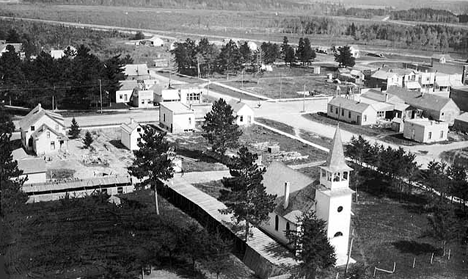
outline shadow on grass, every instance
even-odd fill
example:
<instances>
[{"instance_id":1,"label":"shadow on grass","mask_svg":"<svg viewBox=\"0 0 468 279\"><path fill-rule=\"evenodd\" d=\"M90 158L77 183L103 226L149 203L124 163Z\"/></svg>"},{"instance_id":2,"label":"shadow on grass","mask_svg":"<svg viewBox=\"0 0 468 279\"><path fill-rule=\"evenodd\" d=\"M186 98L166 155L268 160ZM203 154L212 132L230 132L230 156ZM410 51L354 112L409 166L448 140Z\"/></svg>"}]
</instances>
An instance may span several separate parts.
<instances>
[{"instance_id":1,"label":"shadow on grass","mask_svg":"<svg viewBox=\"0 0 468 279\"><path fill-rule=\"evenodd\" d=\"M406 240L400 240L402 241L393 242L392 245L402 253L409 253L417 256L425 254L434 253L438 252L439 249L428 243L420 243L413 240L410 241Z\"/></svg>"},{"instance_id":2,"label":"shadow on grass","mask_svg":"<svg viewBox=\"0 0 468 279\"><path fill-rule=\"evenodd\" d=\"M115 147L119 149L127 149L121 142L120 140L110 140L109 143L113 145Z\"/></svg>"},{"instance_id":3,"label":"shadow on grass","mask_svg":"<svg viewBox=\"0 0 468 279\"><path fill-rule=\"evenodd\" d=\"M184 148L178 148L176 151L176 153L182 156L183 156L198 160L202 162L213 163L217 163L218 161L211 157L206 155L206 154L199 150L196 150Z\"/></svg>"}]
</instances>

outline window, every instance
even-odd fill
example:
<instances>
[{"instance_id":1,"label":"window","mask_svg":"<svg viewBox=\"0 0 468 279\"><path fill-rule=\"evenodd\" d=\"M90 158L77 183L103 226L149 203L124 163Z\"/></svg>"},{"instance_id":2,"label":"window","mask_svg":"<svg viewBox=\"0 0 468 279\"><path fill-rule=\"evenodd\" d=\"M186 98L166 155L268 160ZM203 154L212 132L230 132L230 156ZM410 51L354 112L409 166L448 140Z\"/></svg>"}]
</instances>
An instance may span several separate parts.
<instances>
[{"instance_id":1,"label":"window","mask_svg":"<svg viewBox=\"0 0 468 279\"><path fill-rule=\"evenodd\" d=\"M343 172L343 179L341 180L346 181L348 180L348 172Z\"/></svg>"},{"instance_id":2,"label":"window","mask_svg":"<svg viewBox=\"0 0 468 279\"><path fill-rule=\"evenodd\" d=\"M123 95L121 93L119 96L119 99L123 99Z\"/></svg>"},{"instance_id":3,"label":"window","mask_svg":"<svg viewBox=\"0 0 468 279\"><path fill-rule=\"evenodd\" d=\"M444 116L445 113L443 112L442 111L441 116Z\"/></svg>"},{"instance_id":4,"label":"window","mask_svg":"<svg viewBox=\"0 0 468 279\"><path fill-rule=\"evenodd\" d=\"M335 233L334 237L344 236L343 235L343 233L342 232L338 232L336 233Z\"/></svg>"},{"instance_id":5,"label":"window","mask_svg":"<svg viewBox=\"0 0 468 279\"><path fill-rule=\"evenodd\" d=\"M137 128L137 132L140 133L141 132L141 128Z\"/></svg>"},{"instance_id":6,"label":"window","mask_svg":"<svg viewBox=\"0 0 468 279\"><path fill-rule=\"evenodd\" d=\"M444 132L442 130L440 133L440 138L443 138L444 134Z\"/></svg>"},{"instance_id":7,"label":"window","mask_svg":"<svg viewBox=\"0 0 468 279\"><path fill-rule=\"evenodd\" d=\"M367 122L367 115L364 115L363 118L364 122Z\"/></svg>"},{"instance_id":8,"label":"window","mask_svg":"<svg viewBox=\"0 0 468 279\"><path fill-rule=\"evenodd\" d=\"M330 112L333 112L333 107L334 106L330 105Z\"/></svg>"},{"instance_id":9,"label":"window","mask_svg":"<svg viewBox=\"0 0 468 279\"><path fill-rule=\"evenodd\" d=\"M50 150L55 150L55 141L51 141L50 144Z\"/></svg>"},{"instance_id":10,"label":"window","mask_svg":"<svg viewBox=\"0 0 468 279\"><path fill-rule=\"evenodd\" d=\"M191 117L188 118L189 125L191 125L192 124Z\"/></svg>"},{"instance_id":11,"label":"window","mask_svg":"<svg viewBox=\"0 0 468 279\"><path fill-rule=\"evenodd\" d=\"M123 194L123 187L117 187L117 190L118 194Z\"/></svg>"},{"instance_id":12,"label":"window","mask_svg":"<svg viewBox=\"0 0 468 279\"><path fill-rule=\"evenodd\" d=\"M243 122L243 116L241 114L240 118L240 122Z\"/></svg>"},{"instance_id":13,"label":"window","mask_svg":"<svg viewBox=\"0 0 468 279\"><path fill-rule=\"evenodd\" d=\"M141 104L144 104L146 102L143 100L142 99Z\"/></svg>"},{"instance_id":14,"label":"window","mask_svg":"<svg viewBox=\"0 0 468 279\"><path fill-rule=\"evenodd\" d=\"M335 113L338 114L339 114L339 110L338 106L335 110Z\"/></svg>"},{"instance_id":15,"label":"window","mask_svg":"<svg viewBox=\"0 0 468 279\"><path fill-rule=\"evenodd\" d=\"M163 120L165 123L166 119L165 114L163 114Z\"/></svg>"},{"instance_id":16,"label":"window","mask_svg":"<svg viewBox=\"0 0 468 279\"><path fill-rule=\"evenodd\" d=\"M340 180L340 173L336 172L338 173L334 173L333 181L335 182L339 182Z\"/></svg>"},{"instance_id":17,"label":"window","mask_svg":"<svg viewBox=\"0 0 468 279\"><path fill-rule=\"evenodd\" d=\"M290 229L290 224L288 221L286 224L286 231L289 231Z\"/></svg>"},{"instance_id":18,"label":"window","mask_svg":"<svg viewBox=\"0 0 468 279\"><path fill-rule=\"evenodd\" d=\"M432 132L429 132L428 135L428 139L431 139L432 137Z\"/></svg>"},{"instance_id":19,"label":"window","mask_svg":"<svg viewBox=\"0 0 468 279\"><path fill-rule=\"evenodd\" d=\"M279 218L277 214L275 217L275 230L278 231L279 223Z\"/></svg>"},{"instance_id":20,"label":"window","mask_svg":"<svg viewBox=\"0 0 468 279\"><path fill-rule=\"evenodd\" d=\"M50 138L50 131L47 131L46 135L47 133L47 138Z\"/></svg>"},{"instance_id":21,"label":"window","mask_svg":"<svg viewBox=\"0 0 468 279\"><path fill-rule=\"evenodd\" d=\"M344 109L341 109L341 115L344 116Z\"/></svg>"},{"instance_id":22,"label":"window","mask_svg":"<svg viewBox=\"0 0 468 279\"><path fill-rule=\"evenodd\" d=\"M348 114L348 118L351 118L351 111L349 111Z\"/></svg>"},{"instance_id":23,"label":"window","mask_svg":"<svg viewBox=\"0 0 468 279\"><path fill-rule=\"evenodd\" d=\"M31 126L31 131L35 131L35 126Z\"/></svg>"},{"instance_id":24,"label":"window","mask_svg":"<svg viewBox=\"0 0 468 279\"><path fill-rule=\"evenodd\" d=\"M102 190L101 188L101 193L103 194L107 194L107 188L103 188Z\"/></svg>"},{"instance_id":25,"label":"window","mask_svg":"<svg viewBox=\"0 0 468 279\"><path fill-rule=\"evenodd\" d=\"M338 212L342 212L343 210L343 206L339 206L337 209Z\"/></svg>"},{"instance_id":26,"label":"window","mask_svg":"<svg viewBox=\"0 0 468 279\"><path fill-rule=\"evenodd\" d=\"M378 111L377 113L377 117L380 118L386 117L385 116L385 112L383 111Z\"/></svg>"},{"instance_id":27,"label":"window","mask_svg":"<svg viewBox=\"0 0 468 279\"><path fill-rule=\"evenodd\" d=\"M124 95L124 101L127 101L127 95Z\"/></svg>"}]
</instances>

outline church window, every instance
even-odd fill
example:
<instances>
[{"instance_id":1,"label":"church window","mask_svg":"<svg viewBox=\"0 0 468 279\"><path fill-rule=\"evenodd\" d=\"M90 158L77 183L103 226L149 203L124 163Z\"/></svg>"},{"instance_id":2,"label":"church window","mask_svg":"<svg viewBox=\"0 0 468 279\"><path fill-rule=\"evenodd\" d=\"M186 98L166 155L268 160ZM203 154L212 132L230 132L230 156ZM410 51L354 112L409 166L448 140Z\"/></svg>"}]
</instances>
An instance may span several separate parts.
<instances>
[{"instance_id":1,"label":"church window","mask_svg":"<svg viewBox=\"0 0 468 279\"><path fill-rule=\"evenodd\" d=\"M290 229L290 224L288 221L286 224L286 231L289 231Z\"/></svg>"},{"instance_id":2,"label":"church window","mask_svg":"<svg viewBox=\"0 0 468 279\"><path fill-rule=\"evenodd\" d=\"M337 209L338 212L342 212L343 210L343 206L339 206Z\"/></svg>"},{"instance_id":3,"label":"church window","mask_svg":"<svg viewBox=\"0 0 468 279\"><path fill-rule=\"evenodd\" d=\"M342 181L347 181L348 179L348 172L343 172L343 177Z\"/></svg>"},{"instance_id":4,"label":"church window","mask_svg":"<svg viewBox=\"0 0 468 279\"><path fill-rule=\"evenodd\" d=\"M336 233L335 233L334 237L344 236L343 235L343 233L342 232L338 232Z\"/></svg>"},{"instance_id":5,"label":"church window","mask_svg":"<svg viewBox=\"0 0 468 279\"><path fill-rule=\"evenodd\" d=\"M333 181L335 182L339 182L340 180L340 173L334 173Z\"/></svg>"},{"instance_id":6,"label":"church window","mask_svg":"<svg viewBox=\"0 0 468 279\"><path fill-rule=\"evenodd\" d=\"M275 217L275 230L278 231L279 223L279 218L277 214Z\"/></svg>"}]
</instances>

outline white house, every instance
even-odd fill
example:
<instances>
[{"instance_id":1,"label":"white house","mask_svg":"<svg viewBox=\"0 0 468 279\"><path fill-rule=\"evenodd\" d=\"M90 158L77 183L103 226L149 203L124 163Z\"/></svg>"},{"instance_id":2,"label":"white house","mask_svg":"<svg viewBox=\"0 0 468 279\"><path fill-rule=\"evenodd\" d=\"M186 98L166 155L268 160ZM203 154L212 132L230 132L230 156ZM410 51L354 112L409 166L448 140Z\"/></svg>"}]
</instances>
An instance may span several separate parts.
<instances>
[{"instance_id":1,"label":"white house","mask_svg":"<svg viewBox=\"0 0 468 279\"><path fill-rule=\"evenodd\" d=\"M146 40L150 42L152 46L159 47L160 47L164 46L164 42L161 38L154 36L154 37L147 39Z\"/></svg>"},{"instance_id":2,"label":"white house","mask_svg":"<svg viewBox=\"0 0 468 279\"><path fill-rule=\"evenodd\" d=\"M69 139L65 136L66 132L66 128L64 124L64 118L60 115L56 113L42 109L41 104L38 104L35 108L30 111L27 115L20 120L19 124L21 135L21 141L25 149L29 151L34 151L37 155L51 153L49 152L54 152L62 148L66 147L66 141Z\"/></svg>"},{"instance_id":3,"label":"white house","mask_svg":"<svg viewBox=\"0 0 468 279\"><path fill-rule=\"evenodd\" d=\"M174 88L178 90L178 94L180 98L180 101L185 104L198 104L202 103L202 96L207 94L207 90L201 85L193 84L176 84L178 85L173 85Z\"/></svg>"},{"instance_id":4,"label":"white house","mask_svg":"<svg viewBox=\"0 0 468 279\"><path fill-rule=\"evenodd\" d=\"M280 243L287 244L288 240L285 235L285 231L298 229L297 219L302 213L312 210L316 212L317 217L326 221L327 237L334 248L337 258L337 267L346 264L351 220L351 207L353 191L349 187L350 172L352 169L346 165L339 127L337 127L330 152L325 165L320 168L320 181L315 181L311 178L297 171L292 169L280 162L272 162L263 176L263 182L267 193L277 195L276 207L269 216L270 220L260 227Z\"/></svg>"},{"instance_id":5,"label":"white house","mask_svg":"<svg viewBox=\"0 0 468 279\"><path fill-rule=\"evenodd\" d=\"M448 122L440 122L432 120L426 119L411 119L404 122L403 136L408 139L423 143L428 143L446 141L448 133Z\"/></svg>"},{"instance_id":6,"label":"white house","mask_svg":"<svg viewBox=\"0 0 468 279\"><path fill-rule=\"evenodd\" d=\"M377 123L377 111L374 106L366 103L345 98L341 97L334 97L328 104L327 115L330 117L350 123L361 125L371 125Z\"/></svg>"},{"instance_id":7,"label":"white house","mask_svg":"<svg viewBox=\"0 0 468 279\"><path fill-rule=\"evenodd\" d=\"M125 123L121 125L121 143L130 150L139 150L138 143L142 141L141 140L141 135L143 132L143 127L137 122L132 118L131 118L129 123Z\"/></svg>"},{"instance_id":8,"label":"white house","mask_svg":"<svg viewBox=\"0 0 468 279\"><path fill-rule=\"evenodd\" d=\"M360 52L359 48L355 45L350 45L349 47L351 54L354 58L359 58L360 56Z\"/></svg>"},{"instance_id":9,"label":"white house","mask_svg":"<svg viewBox=\"0 0 468 279\"><path fill-rule=\"evenodd\" d=\"M160 103L159 117L160 125L167 130L172 133L181 133L187 131L194 131L195 127L195 114L193 110L188 106L179 102L168 102L164 103Z\"/></svg>"},{"instance_id":10,"label":"white house","mask_svg":"<svg viewBox=\"0 0 468 279\"><path fill-rule=\"evenodd\" d=\"M118 81L121 86L120 88L117 92L116 90L116 95L115 97L116 103L125 103L129 102L132 95L134 89L138 87L138 85L137 80L126 80L122 81Z\"/></svg>"},{"instance_id":11,"label":"white house","mask_svg":"<svg viewBox=\"0 0 468 279\"><path fill-rule=\"evenodd\" d=\"M254 121L254 113L253 109L243 102L232 99L228 104L232 107L234 116L236 116L236 124L240 126L250 126Z\"/></svg>"},{"instance_id":12,"label":"white house","mask_svg":"<svg viewBox=\"0 0 468 279\"><path fill-rule=\"evenodd\" d=\"M159 104L163 102L178 102L181 100L180 97L178 90L174 88L166 88L162 86L159 84L155 84L149 89L153 91L154 101L155 104Z\"/></svg>"}]
</instances>

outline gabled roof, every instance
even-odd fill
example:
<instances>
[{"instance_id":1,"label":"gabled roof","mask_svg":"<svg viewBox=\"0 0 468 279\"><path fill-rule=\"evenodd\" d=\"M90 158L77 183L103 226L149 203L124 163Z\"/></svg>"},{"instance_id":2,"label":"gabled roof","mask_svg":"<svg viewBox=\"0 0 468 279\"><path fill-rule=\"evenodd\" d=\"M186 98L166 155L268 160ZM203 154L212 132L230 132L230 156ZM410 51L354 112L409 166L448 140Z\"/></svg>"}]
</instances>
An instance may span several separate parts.
<instances>
[{"instance_id":1,"label":"gabled roof","mask_svg":"<svg viewBox=\"0 0 468 279\"><path fill-rule=\"evenodd\" d=\"M127 76L137 76L148 75L148 68L146 64L128 64L124 66L124 74Z\"/></svg>"},{"instance_id":2,"label":"gabled roof","mask_svg":"<svg viewBox=\"0 0 468 279\"><path fill-rule=\"evenodd\" d=\"M441 58L445 57L446 60L450 60L451 58L449 54L434 54L430 57L432 58L440 60Z\"/></svg>"},{"instance_id":3,"label":"gabled roof","mask_svg":"<svg viewBox=\"0 0 468 279\"><path fill-rule=\"evenodd\" d=\"M41 158L30 158L28 159L20 160L16 161L18 162L18 169L22 170L24 175L36 173L42 173L46 172L46 166L45 161Z\"/></svg>"},{"instance_id":4,"label":"gabled roof","mask_svg":"<svg viewBox=\"0 0 468 279\"><path fill-rule=\"evenodd\" d=\"M130 122L131 123L125 123L121 125L121 129L122 129L128 133L131 133L137 128L142 126L137 122L132 119Z\"/></svg>"},{"instance_id":5,"label":"gabled roof","mask_svg":"<svg viewBox=\"0 0 468 279\"><path fill-rule=\"evenodd\" d=\"M42 109L40 102L36 107L31 110L25 117L19 121L19 125L22 130L27 130L31 126L37 122L41 117L45 115L47 116L62 126L65 126L63 125L64 117L59 114L49 111Z\"/></svg>"},{"instance_id":6,"label":"gabled roof","mask_svg":"<svg viewBox=\"0 0 468 279\"><path fill-rule=\"evenodd\" d=\"M42 124L39 128L34 131L34 133L30 136L33 137L35 139L39 138L44 132L49 131L53 133L60 139L68 140L68 138L63 134L57 131L46 124Z\"/></svg>"},{"instance_id":7,"label":"gabled roof","mask_svg":"<svg viewBox=\"0 0 468 279\"><path fill-rule=\"evenodd\" d=\"M356 112L361 113L370 107L370 104L368 104L361 102L348 99L341 97L335 97L328 103L331 105L344 108L345 109Z\"/></svg>"},{"instance_id":8,"label":"gabled roof","mask_svg":"<svg viewBox=\"0 0 468 279\"><path fill-rule=\"evenodd\" d=\"M389 77L396 76L396 73L380 70L379 70L370 76L373 78L379 79L383 79L385 80L389 78Z\"/></svg>"},{"instance_id":9,"label":"gabled roof","mask_svg":"<svg viewBox=\"0 0 468 279\"><path fill-rule=\"evenodd\" d=\"M194 113L194 111L184 104L183 104L179 102L162 102L161 104L160 102L160 107L164 107L171 111L175 114L187 114Z\"/></svg>"},{"instance_id":10,"label":"gabled roof","mask_svg":"<svg viewBox=\"0 0 468 279\"><path fill-rule=\"evenodd\" d=\"M232 108L234 113L238 114L237 113L244 107L246 107L251 108L246 104L242 102L233 99L228 102L228 103Z\"/></svg>"},{"instance_id":11,"label":"gabled roof","mask_svg":"<svg viewBox=\"0 0 468 279\"><path fill-rule=\"evenodd\" d=\"M343 145L341 138L341 133L340 129L338 125L335 131L331 149L330 149L325 166L320 167L331 172L342 171L346 171L353 170L346 163L344 154Z\"/></svg>"},{"instance_id":12,"label":"gabled roof","mask_svg":"<svg viewBox=\"0 0 468 279\"><path fill-rule=\"evenodd\" d=\"M417 108L435 110L439 111L443 108L449 103L453 102L451 99L433 94L422 94L419 92L410 91L402 88L396 87L390 87L387 91L388 94L394 95L402 99L408 104Z\"/></svg>"},{"instance_id":13,"label":"gabled roof","mask_svg":"<svg viewBox=\"0 0 468 279\"><path fill-rule=\"evenodd\" d=\"M376 101L382 102L386 102L394 104L397 103L404 103L404 100L403 100L397 96L389 95L380 91L371 89L372 90L370 90L360 96L362 97Z\"/></svg>"},{"instance_id":14,"label":"gabled roof","mask_svg":"<svg viewBox=\"0 0 468 279\"><path fill-rule=\"evenodd\" d=\"M120 85L121 83L121 87L118 91L128 90L132 90L137 87L138 87L138 83L137 80L122 80L124 81L119 81Z\"/></svg>"},{"instance_id":15,"label":"gabled roof","mask_svg":"<svg viewBox=\"0 0 468 279\"><path fill-rule=\"evenodd\" d=\"M468 122L468 112L465 112L465 113L458 115L460 116L455 117L455 120L464 122Z\"/></svg>"},{"instance_id":16,"label":"gabled roof","mask_svg":"<svg viewBox=\"0 0 468 279\"><path fill-rule=\"evenodd\" d=\"M277 195L275 213L284 217L292 222L296 222L295 213L307 211L313 206L315 199L314 179L286 166L283 162L273 161L263 175L263 184L265 187L268 194ZM288 207L284 210L284 201L285 183L290 182L290 193Z\"/></svg>"}]
</instances>

